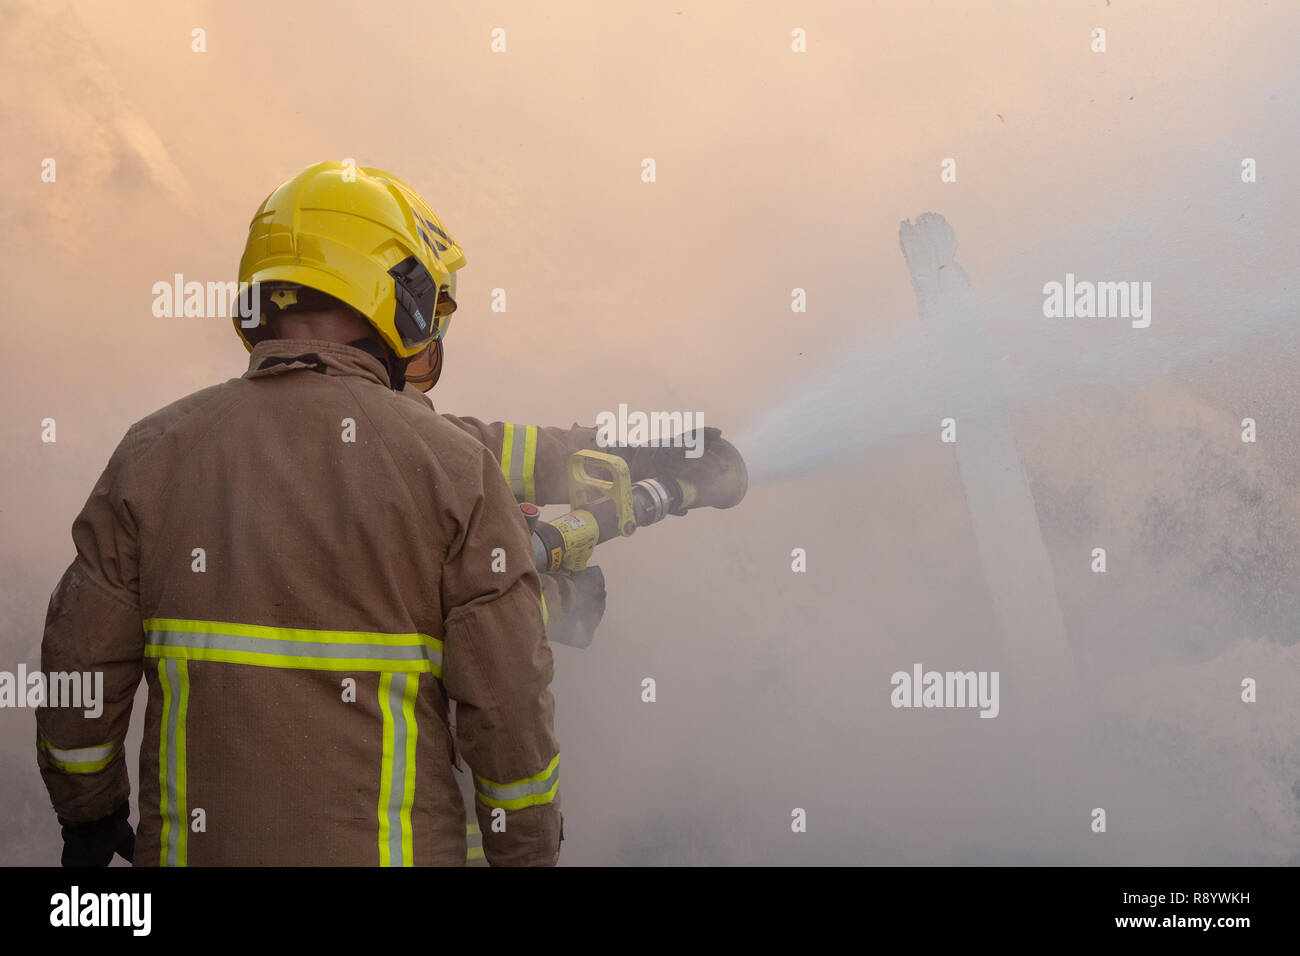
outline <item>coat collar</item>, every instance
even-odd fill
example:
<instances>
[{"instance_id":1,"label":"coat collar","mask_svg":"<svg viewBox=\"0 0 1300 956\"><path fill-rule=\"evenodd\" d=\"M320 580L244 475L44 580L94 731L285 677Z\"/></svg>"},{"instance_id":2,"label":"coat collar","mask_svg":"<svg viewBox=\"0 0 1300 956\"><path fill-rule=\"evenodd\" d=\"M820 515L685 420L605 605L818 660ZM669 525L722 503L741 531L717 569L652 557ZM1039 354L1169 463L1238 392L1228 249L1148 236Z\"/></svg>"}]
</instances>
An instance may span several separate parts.
<instances>
[{"instance_id":1,"label":"coat collar","mask_svg":"<svg viewBox=\"0 0 1300 956\"><path fill-rule=\"evenodd\" d=\"M361 377L390 388L391 384L386 368L378 359L354 347L330 341L302 339L269 339L258 343L251 352L248 370L243 377L250 379L280 374L300 369L308 369L327 375Z\"/></svg>"}]
</instances>

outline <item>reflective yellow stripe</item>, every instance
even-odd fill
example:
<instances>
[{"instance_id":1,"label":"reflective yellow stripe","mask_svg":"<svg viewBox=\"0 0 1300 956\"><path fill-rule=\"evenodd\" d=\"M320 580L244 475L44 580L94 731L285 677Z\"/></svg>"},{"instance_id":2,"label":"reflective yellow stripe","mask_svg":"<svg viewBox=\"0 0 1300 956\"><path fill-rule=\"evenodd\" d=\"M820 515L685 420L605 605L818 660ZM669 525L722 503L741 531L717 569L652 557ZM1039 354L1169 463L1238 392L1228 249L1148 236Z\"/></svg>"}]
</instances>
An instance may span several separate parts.
<instances>
[{"instance_id":1,"label":"reflective yellow stripe","mask_svg":"<svg viewBox=\"0 0 1300 956\"><path fill-rule=\"evenodd\" d=\"M467 862L477 860L485 859L484 851L482 845L482 836L479 827L477 823L471 823L467 825Z\"/></svg>"},{"instance_id":2,"label":"reflective yellow stripe","mask_svg":"<svg viewBox=\"0 0 1300 956\"><path fill-rule=\"evenodd\" d=\"M158 676L163 698L159 753L160 812L162 823L160 842L160 866L186 866L188 827L187 813L186 726L189 692L187 664L185 660L158 659Z\"/></svg>"},{"instance_id":3,"label":"reflective yellow stripe","mask_svg":"<svg viewBox=\"0 0 1300 956\"><path fill-rule=\"evenodd\" d=\"M402 707L407 729L406 742L406 771L401 814L403 866L414 866L411 816L414 800L417 768L416 759L416 748L418 727L416 722L415 705L420 675L406 675L406 686L404 690Z\"/></svg>"},{"instance_id":4,"label":"reflective yellow stripe","mask_svg":"<svg viewBox=\"0 0 1300 956\"><path fill-rule=\"evenodd\" d=\"M418 690L419 674L385 672L380 677L379 699L382 721L382 749L378 814L378 847L381 866L414 866L411 815L415 792L417 727L414 707Z\"/></svg>"},{"instance_id":5,"label":"reflective yellow stripe","mask_svg":"<svg viewBox=\"0 0 1300 956\"><path fill-rule=\"evenodd\" d=\"M530 502L536 502L535 483L534 479L537 435L537 426L527 426L526 430L524 459L522 473L524 489L524 500Z\"/></svg>"},{"instance_id":6,"label":"reflective yellow stripe","mask_svg":"<svg viewBox=\"0 0 1300 956\"><path fill-rule=\"evenodd\" d=\"M522 492L522 483L517 484L512 471L514 464L514 437L515 425L511 423L505 423L504 428L501 454L500 458L501 470L510 483L512 492L518 501Z\"/></svg>"},{"instance_id":7,"label":"reflective yellow stripe","mask_svg":"<svg viewBox=\"0 0 1300 956\"><path fill-rule=\"evenodd\" d=\"M380 866L391 866L390 815L393 764L393 740L394 734L390 700L392 673L383 673L380 678L379 699L381 714L381 736L382 750L378 813L379 828L378 839Z\"/></svg>"},{"instance_id":8,"label":"reflective yellow stripe","mask_svg":"<svg viewBox=\"0 0 1300 956\"><path fill-rule=\"evenodd\" d=\"M395 634L280 628L232 623L170 619L149 619L143 622L146 636L145 657L211 661L293 669L431 673L441 678L443 641L420 633Z\"/></svg>"},{"instance_id":9,"label":"reflective yellow stripe","mask_svg":"<svg viewBox=\"0 0 1300 956\"><path fill-rule=\"evenodd\" d=\"M535 480L535 463L538 432L537 426L522 426L511 423L504 423L504 427L500 460L502 472L508 480L516 501L536 501Z\"/></svg>"},{"instance_id":10,"label":"reflective yellow stripe","mask_svg":"<svg viewBox=\"0 0 1300 956\"><path fill-rule=\"evenodd\" d=\"M509 783L497 783L475 774L474 785L478 799L489 807L516 810L529 806L546 804L553 801L558 791L558 770L559 756L558 752L545 769L536 775Z\"/></svg>"},{"instance_id":11,"label":"reflective yellow stripe","mask_svg":"<svg viewBox=\"0 0 1300 956\"><path fill-rule=\"evenodd\" d=\"M401 634L332 630L318 630L295 628L283 628L227 622L175 619L146 619L143 623L145 631L163 631L170 630L223 635L236 635L256 638L297 641L306 643L387 645L396 642L415 644L422 643L431 648L441 649L442 641L419 633Z\"/></svg>"},{"instance_id":12,"label":"reflective yellow stripe","mask_svg":"<svg viewBox=\"0 0 1300 956\"><path fill-rule=\"evenodd\" d=\"M158 677L163 697L159 750L159 775L161 832L160 845L160 866L167 866L167 849L172 820L168 811L167 761L169 725L168 715L171 711L171 691L165 668L166 661L159 659L158 664Z\"/></svg>"},{"instance_id":13,"label":"reflective yellow stripe","mask_svg":"<svg viewBox=\"0 0 1300 956\"><path fill-rule=\"evenodd\" d=\"M179 698L175 752L176 756L176 807L178 815L178 856L177 865L183 867L187 866L187 856L189 827L187 793L187 718L189 695L188 665L185 660L176 661L179 679Z\"/></svg>"},{"instance_id":14,"label":"reflective yellow stripe","mask_svg":"<svg viewBox=\"0 0 1300 956\"><path fill-rule=\"evenodd\" d=\"M121 751L123 741L120 737L104 745L71 749L61 749L53 747L49 742L38 738L37 745L39 749L45 752L50 766L63 773L78 774L95 773L103 769L116 758Z\"/></svg>"}]
</instances>

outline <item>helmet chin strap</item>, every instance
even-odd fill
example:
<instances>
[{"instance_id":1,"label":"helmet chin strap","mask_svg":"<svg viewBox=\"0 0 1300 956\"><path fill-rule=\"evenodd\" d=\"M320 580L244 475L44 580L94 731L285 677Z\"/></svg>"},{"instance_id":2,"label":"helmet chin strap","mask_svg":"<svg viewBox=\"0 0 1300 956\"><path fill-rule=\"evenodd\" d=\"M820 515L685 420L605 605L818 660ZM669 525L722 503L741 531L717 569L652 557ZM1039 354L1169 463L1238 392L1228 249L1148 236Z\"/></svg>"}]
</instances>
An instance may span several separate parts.
<instances>
[{"instance_id":1,"label":"helmet chin strap","mask_svg":"<svg viewBox=\"0 0 1300 956\"><path fill-rule=\"evenodd\" d=\"M384 365L388 373L391 387L395 391L402 391L406 383L406 370L409 359L398 357L387 345L370 338L362 338L346 343L347 345L359 349L376 358Z\"/></svg>"}]
</instances>

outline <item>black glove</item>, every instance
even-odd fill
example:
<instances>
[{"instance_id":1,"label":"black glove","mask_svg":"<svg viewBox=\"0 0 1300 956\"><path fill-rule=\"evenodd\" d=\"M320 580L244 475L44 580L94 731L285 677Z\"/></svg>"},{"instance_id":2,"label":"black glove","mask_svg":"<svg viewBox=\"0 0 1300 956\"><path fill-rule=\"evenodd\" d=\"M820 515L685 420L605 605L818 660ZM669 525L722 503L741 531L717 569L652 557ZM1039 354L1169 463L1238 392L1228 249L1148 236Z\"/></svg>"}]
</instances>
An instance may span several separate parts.
<instances>
[{"instance_id":1,"label":"black glove","mask_svg":"<svg viewBox=\"0 0 1300 956\"><path fill-rule=\"evenodd\" d=\"M636 481L647 478L684 480L695 486L698 497L690 507L731 508L742 500L747 492L747 470L742 457L734 445L722 438L720 429L706 425L702 430L701 454L694 458L686 457L687 447L677 446L677 435L668 443L658 446L626 446L603 449L621 457L628 462L631 480Z\"/></svg>"},{"instance_id":2,"label":"black glove","mask_svg":"<svg viewBox=\"0 0 1300 956\"><path fill-rule=\"evenodd\" d=\"M556 581L560 592L561 604L559 619L548 626L548 639L553 642L579 647L588 647L593 640L595 629L602 619L606 604L606 592L603 571L597 566L589 566L578 572L564 571L549 573Z\"/></svg>"},{"instance_id":3,"label":"black glove","mask_svg":"<svg viewBox=\"0 0 1300 956\"><path fill-rule=\"evenodd\" d=\"M573 615L592 634L603 617L606 607L606 588L602 569L597 566L589 566L583 570L572 573L571 578L574 589Z\"/></svg>"},{"instance_id":4,"label":"black glove","mask_svg":"<svg viewBox=\"0 0 1300 956\"><path fill-rule=\"evenodd\" d=\"M123 803L113 814L99 820L82 823L71 823L59 817L64 844L61 860L62 867L107 867L111 861L115 852L120 855L129 863L133 861L135 835L128 821L129 813L129 803Z\"/></svg>"}]
</instances>

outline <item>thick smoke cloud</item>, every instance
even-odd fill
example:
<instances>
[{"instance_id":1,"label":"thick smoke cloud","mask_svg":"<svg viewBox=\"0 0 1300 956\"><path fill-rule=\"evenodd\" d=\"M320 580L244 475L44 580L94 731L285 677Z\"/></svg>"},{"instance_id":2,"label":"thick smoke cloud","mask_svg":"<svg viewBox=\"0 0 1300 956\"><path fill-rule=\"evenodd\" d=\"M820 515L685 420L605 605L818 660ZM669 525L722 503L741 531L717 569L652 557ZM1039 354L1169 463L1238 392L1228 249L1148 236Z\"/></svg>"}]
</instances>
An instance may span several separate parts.
<instances>
[{"instance_id":1,"label":"thick smoke cloud","mask_svg":"<svg viewBox=\"0 0 1300 956\"><path fill-rule=\"evenodd\" d=\"M227 322L152 316L153 282L232 278L250 213L274 185L311 161L346 157L396 170L426 194L470 256L436 404L459 415L566 425L618 407L701 411L748 455L754 482L742 507L673 519L601 548L610 608L591 649L556 648L557 723L563 749L567 864L1300 864L1300 654L1295 587L1300 538L1295 192L1300 88L1287 39L1300 32L1300 13L1284 4L1243 6L1229 23L1209 4L1078 5L820 4L801 13L746 3L457 7L340 5L336 16L307 15L316 5L142 4L131 8L13 0L0 8L0 210L5 348L0 353L0 671L36 665L47 594L72 555L69 524L129 423L183 394L243 372L245 356ZM1011 425L1068 642L1069 666L1050 680L1026 683L1017 650L1035 636L1005 633L988 573L989 547L953 447L939 442L940 418L977 422L996 407ZM953 225L993 362L975 362L961 334L927 335L899 243L899 223L932 210ZM31 711L0 711L0 864L56 862L59 833L35 768ZM890 707L890 675L917 662L938 670L1001 670L1001 714ZM1043 318L1043 286L1068 274L1153 284L1153 323ZM1107 26L1109 52L1089 52L1089 30ZM507 28L508 53L489 52L493 26ZM808 31L808 54L790 53L792 27ZM1092 808L1106 808L1108 833L1089 832ZM508 290L508 312L489 311L491 289ZM1259 681L1258 703L1239 700L1244 677ZM40 182L42 158L57 158L57 183ZM1258 160L1259 182L1240 182L1244 157ZM939 182L943 158L957 159L957 183ZM58 443L39 442L45 417L58 421ZM790 832L794 807L808 811L808 833ZM794 547L808 552L808 573L790 572ZM808 312L790 312L792 289L807 290ZM190 52L194 27L207 29L207 53ZM657 182L640 182L642 158L657 160ZM642 678L657 680L658 702L641 702ZM1090 571L1095 547L1107 548L1107 573ZM1249 416L1260 440L1239 439Z\"/></svg>"}]
</instances>

